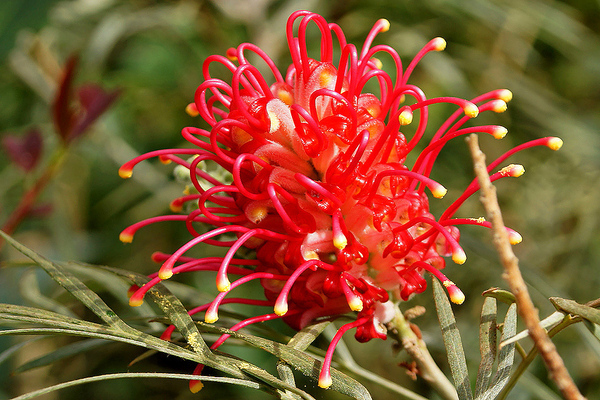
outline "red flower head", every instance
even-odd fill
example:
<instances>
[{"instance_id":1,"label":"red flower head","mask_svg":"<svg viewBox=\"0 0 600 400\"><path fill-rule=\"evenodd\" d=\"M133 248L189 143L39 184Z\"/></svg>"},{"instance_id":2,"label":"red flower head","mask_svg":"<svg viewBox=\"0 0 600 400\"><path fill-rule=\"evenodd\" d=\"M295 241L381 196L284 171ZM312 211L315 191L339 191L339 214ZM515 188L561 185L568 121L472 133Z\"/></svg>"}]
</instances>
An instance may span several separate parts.
<instances>
[{"instance_id":1,"label":"red flower head","mask_svg":"<svg viewBox=\"0 0 600 400\"><path fill-rule=\"evenodd\" d=\"M360 51L348 44L340 27L309 11L296 11L287 22L287 40L293 62L283 76L263 50L248 42L227 51L227 57L214 55L206 59L203 68L204 82L199 86L188 113L201 116L211 127L210 131L189 127L181 132L193 148L160 150L135 158L120 169L121 176L130 177L135 163L153 156L182 165L188 173L194 191L173 201L172 209L180 211L185 202L197 205L189 214L157 217L136 224L124 230L120 239L128 243L137 229L149 223L167 220L184 221L193 238L172 255L156 254L155 259L164 263L148 284L132 293L130 304L139 305L149 287L182 271L217 270L216 286L220 292L212 302L189 312L205 311L205 321L216 322L220 304L233 303L257 304L272 307L274 312L242 321L231 329L279 317L298 330L318 319L354 313L356 320L341 327L327 351L318 385L328 387L331 383L329 368L336 343L345 331L355 327L358 341L387 337L384 324L394 315L389 295L403 299L425 290L424 270L440 278L455 303L462 303L465 295L440 272L448 255L455 263L464 264L466 256L459 244L458 224L490 225L482 219L451 219L464 200L479 189L476 180L437 220L429 211L427 190L436 198L443 197L447 190L429 177L438 154L449 139L478 131L502 138L507 129L493 125L466 127L462 126L483 111L503 112L512 94L504 89L491 91L470 101L453 97L427 98L420 88L408 83L412 71L426 52L443 50L446 42L442 38L431 39L404 70L398 53L388 45L371 45L376 35L389 29L388 20L377 20ZM438 103L456 104L457 110L439 127L412 167L405 165L406 157L422 139L428 124L429 106ZM238 286L254 279L260 279L267 300L226 297ZM224 257L190 258L183 255L200 242L229 248ZM312 21L321 33L320 58L308 57L306 31ZM557 138L543 138L517 147L489 165L490 172L517 150L539 144L558 149L562 142ZM210 66L216 63L226 67L233 75L229 82L211 77ZM254 52L270 69L272 77L263 77L246 56ZM491 176L492 180L522 174L523 167L511 164ZM394 61L395 73L390 76L375 56L384 52ZM256 250L256 260L234 258L241 246ZM200 167L210 160L227 174L211 175ZM402 131L407 124L416 124L415 132L408 141ZM380 96L363 92L366 84L374 81ZM214 227L202 235L195 228L196 222ZM340 45L340 59L333 61L334 42ZM218 240L221 235L234 233L237 240ZM518 244L520 236L510 229L511 240ZM213 349L225 341L225 336L213 345ZM168 339L173 327L162 336Z\"/></svg>"}]
</instances>

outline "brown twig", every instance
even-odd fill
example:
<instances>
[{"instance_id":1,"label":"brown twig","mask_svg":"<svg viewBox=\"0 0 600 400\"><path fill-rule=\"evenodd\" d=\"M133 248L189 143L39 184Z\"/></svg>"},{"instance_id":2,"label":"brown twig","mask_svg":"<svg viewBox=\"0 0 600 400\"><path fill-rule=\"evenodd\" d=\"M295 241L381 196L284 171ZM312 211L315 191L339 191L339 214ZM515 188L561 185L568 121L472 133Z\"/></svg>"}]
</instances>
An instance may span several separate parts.
<instances>
[{"instance_id":1,"label":"brown twig","mask_svg":"<svg viewBox=\"0 0 600 400\"><path fill-rule=\"evenodd\" d=\"M458 395L456 389L436 364L428 350L423 340L411 329L410 325L396 304L396 310L394 319L389 324L390 332L398 341L415 362L418 370L418 375L425 381L445 400L458 400Z\"/></svg>"},{"instance_id":2,"label":"brown twig","mask_svg":"<svg viewBox=\"0 0 600 400\"><path fill-rule=\"evenodd\" d=\"M524 321L533 341L548 369L550 377L556 384L563 397L568 400L578 400L585 399L574 383L554 345L547 333L540 324L538 312L530 297L524 280L519 269L517 257L513 253L503 221L496 194L496 189L492 184L486 167L485 154L479 149L477 136L473 134L467 138L474 164L474 168L480 187L481 194L480 199L486 211L487 216L492 225L493 241L505 271L503 276L507 281L515 297L519 312Z\"/></svg>"}]
</instances>

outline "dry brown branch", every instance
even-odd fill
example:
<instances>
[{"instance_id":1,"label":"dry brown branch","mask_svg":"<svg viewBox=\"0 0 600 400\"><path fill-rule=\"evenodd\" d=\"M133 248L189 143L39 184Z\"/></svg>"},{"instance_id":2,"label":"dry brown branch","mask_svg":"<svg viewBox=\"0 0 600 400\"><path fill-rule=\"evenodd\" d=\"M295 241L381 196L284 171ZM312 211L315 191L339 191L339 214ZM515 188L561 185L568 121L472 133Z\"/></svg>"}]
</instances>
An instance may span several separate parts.
<instances>
[{"instance_id":1,"label":"dry brown branch","mask_svg":"<svg viewBox=\"0 0 600 400\"><path fill-rule=\"evenodd\" d=\"M480 187L481 194L480 199L492 225L493 241L505 271L503 276L507 281L513 294L515 295L519 313L526 325L534 342L548 369L550 377L556 384L563 397L568 400L578 400L585 399L574 383L547 332L541 327L538 312L530 297L524 280L519 269L517 257L513 253L503 221L496 194L496 189L492 184L486 167L485 154L479 149L477 136L473 134L467 138L474 164L474 168Z\"/></svg>"}]
</instances>

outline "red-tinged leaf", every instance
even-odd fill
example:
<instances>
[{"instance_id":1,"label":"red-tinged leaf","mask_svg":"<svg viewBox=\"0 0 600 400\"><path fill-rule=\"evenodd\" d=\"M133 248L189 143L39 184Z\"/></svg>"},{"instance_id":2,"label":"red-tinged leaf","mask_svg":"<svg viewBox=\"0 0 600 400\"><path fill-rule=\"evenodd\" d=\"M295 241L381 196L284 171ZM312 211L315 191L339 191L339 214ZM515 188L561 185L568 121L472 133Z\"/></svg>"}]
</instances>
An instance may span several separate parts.
<instances>
[{"instance_id":1,"label":"red-tinged leaf","mask_svg":"<svg viewBox=\"0 0 600 400\"><path fill-rule=\"evenodd\" d=\"M109 106L116 100L120 93L118 90L107 92L99 86L94 84L90 84L79 87L77 94L82 108L82 112L78 117L76 122L68 139L71 140L84 133L87 128L108 109Z\"/></svg>"},{"instance_id":2,"label":"red-tinged leaf","mask_svg":"<svg viewBox=\"0 0 600 400\"><path fill-rule=\"evenodd\" d=\"M24 135L19 137L14 135L6 134L1 139L2 146L12 162L20 167L27 172L33 170L39 161L42 152L43 142L42 136L40 132L37 128L33 128Z\"/></svg>"},{"instance_id":3,"label":"red-tinged leaf","mask_svg":"<svg viewBox=\"0 0 600 400\"><path fill-rule=\"evenodd\" d=\"M42 218L46 217L53 212L54 208L52 204L50 203L45 203L34 206L29 212L28 215L29 217Z\"/></svg>"},{"instance_id":4,"label":"red-tinged leaf","mask_svg":"<svg viewBox=\"0 0 600 400\"><path fill-rule=\"evenodd\" d=\"M67 142L71 133L74 123L75 115L71 105L72 90L75 68L79 59L75 56L73 56L68 59L63 72L63 76L53 102L53 116L54 122L57 132L65 143Z\"/></svg>"}]
</instances>

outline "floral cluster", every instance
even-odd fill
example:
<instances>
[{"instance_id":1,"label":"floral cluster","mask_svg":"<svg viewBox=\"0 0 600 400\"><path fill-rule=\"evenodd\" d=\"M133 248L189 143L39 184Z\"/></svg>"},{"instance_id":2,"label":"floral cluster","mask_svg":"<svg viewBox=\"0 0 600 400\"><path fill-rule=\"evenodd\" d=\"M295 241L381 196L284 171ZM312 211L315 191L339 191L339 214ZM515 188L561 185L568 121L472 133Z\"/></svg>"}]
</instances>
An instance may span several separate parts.
<instances>
[{"instance_id":1,"label":"floral cluster","mask_svg":"<svg viewBox=\"0 0 600 400\"><path fill-rule=\"evenodd\" d=\"M121 166L120 176L130 178L134 165L152 156L181 165L189 175L190 186L185 194L170 204L175 213L192 203L191 212L151 218L128 227L121 233L121 240L128 243L140 227L159 221L183 221L193 238L172 254L155 253L154 259L163 265L145 286L132 288L130 305L140 305L149 288L175 274L192 271L215 271L218 294L213 301L189 311L191 315L203 311L206 323L217 322L219 305L230 303L253 304L271 308L270 312L244 320L229 328L235 330L254 323L280 318L297 330L319 320L353 313L354 320L341 326L327 351L318 382L321 387L331 386L330 366L335 346L345 332L354 328L357 341L386 337L385 325L394 315L393 299L406 299L425 290L424 270L441 280L454 303L462 303L465 295L440 270L445 267L445 256L462 265L467 258L459 243L458 224L490 226L483 218L452 218L459 206L479 188L475 180L437 219L429 212L428 193L437 198L443 197L447 189L429 177L439 153L450 139L470 133L486 133L501 139L508 131L497 125L464 127L465 123L484 111L504 112L512 94L506 89L495 90L468 101L455 97L427 98L420 88L408 83L412 71L426 53L445 49L445 41L438 37L427 43L404 70L398 52L386 45L372 45L376 35L389 29L388 20L377 20L360 50L346 40L340 27L309 11L296 11L288 20L286 32L292 63L283 75L263 50L248 42L227 51L226 56L214 55L207 58L203 66L204 82L199 86L187 112L199 116L211 126L210 131L189 126L181 132L192 148L159 150L141 156ZM427 145L420 144L427 130L429 106L439 103L455 105L457 110L432 134ZM526 147L544 145L556 150L563 144L559 138L543 138L516 147L489 165L488 171L495 171L508 156ZM236 287L258 279L264 289L264 298L237 298L228 296ZM228 249L222 257L190 258L184 253L202 243ZM307 30L313 22L321 36L318 58L308 56ZM490 175L492 180L524 173L521 165L509 165ZM250 52L263 61L273 75L266 79L247 58ZM213 64L219 64L231 72L231 79L227 81L210 76ZM201 167L210 162L227 173L218 178ZM379 53L393 60L393 74L384 71ZM406 158L418 145L422 148L411 167L406 166ZM236 255L241 246L256 252L251 260ZM509 229L510 242L518 243L521 239L518 233ZM414 127L410 140L401 132L411 123ZM376 87L379 95L364 92L367 86ZM226 334L212 345L215 349L227 338ZM174 327L162 334L168 340ZM209 226L208 232L197 231Z\"/></svg>"}]
</instances>

